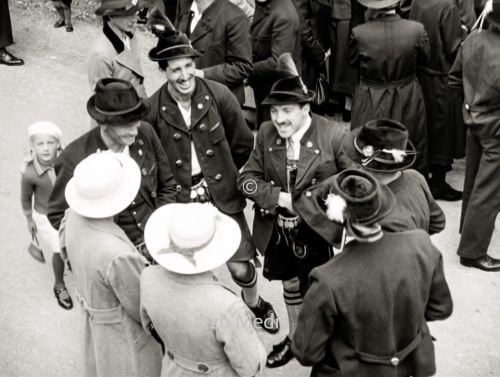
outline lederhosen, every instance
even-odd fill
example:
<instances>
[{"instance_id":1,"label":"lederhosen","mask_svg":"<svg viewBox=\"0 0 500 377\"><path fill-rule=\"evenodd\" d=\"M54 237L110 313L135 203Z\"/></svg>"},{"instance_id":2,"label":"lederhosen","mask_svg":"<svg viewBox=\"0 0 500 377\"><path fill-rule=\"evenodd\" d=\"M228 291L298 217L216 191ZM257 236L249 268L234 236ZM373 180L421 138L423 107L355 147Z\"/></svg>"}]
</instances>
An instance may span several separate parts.
<instances>
[{"instance_id":1,"label":"lederhosen","mask_svg":"<svg viewBox=\"0 0 500 377\"><path fill-rule=\"evenodd\" d=\"M289 280L293 278L298 277L300 281L300 290L303 295L309 287L308 280L309 273L312 269L330 260L333 256L333 251L330 245L320 236L309 227L298 215L294 214L283 208L279 208L278 217L265 253L263 276L270 280ZM293 192L297 173L297 160L287 159L287 192Z\"/></svg>"}]
</instances>

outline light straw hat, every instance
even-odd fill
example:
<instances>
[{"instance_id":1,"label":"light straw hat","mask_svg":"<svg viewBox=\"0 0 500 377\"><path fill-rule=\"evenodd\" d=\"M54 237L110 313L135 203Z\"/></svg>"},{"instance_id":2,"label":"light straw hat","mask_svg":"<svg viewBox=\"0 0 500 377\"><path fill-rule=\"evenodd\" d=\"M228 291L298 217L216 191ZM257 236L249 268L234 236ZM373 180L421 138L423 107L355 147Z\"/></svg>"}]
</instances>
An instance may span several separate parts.
<instances>
[{"instance_id":1,"label":"light straw hat","mask_svg":"<svg viewBox=\"0 0 500 377\"><path fill-rule=\"evenodd\" d=\"M131 158L121 153L107 151L93 154L83 160L76 166L73 177L66 186L65 197L71 209L82 216L90 218L105 218L113 216L126 208L133 200L137 194L141 181L141 174L137 163Z\"/></svg>"},{"instance_id":2,"label":"light straw hat","mask_svg":"<svg viewBox=\"0 0 500 377\"><path fill-rule=\"evenodd\" d=\"M145 228L145 243L150 254L158 264L171 271L181 274L196 274L211 270L227 262L238 249L241 239L241 235L239 227L235 220L220 212L212 204L190 203L183 204L175 203L165 205L156 210L150 217Z\"/></svg>"},{"instance_id":3,"label":"light straw hat","mask_svg":"<svg viewBox=\"0 0 500 377\"><path fill-rule=\"evenodd\" d=\"M52 136L60 142L61 141L62 133L61 129L53 123L49 121L40 121L34 123L28 127L28 136L30 137L36 135L46 134Z\"/></svg>"}]
</instances>

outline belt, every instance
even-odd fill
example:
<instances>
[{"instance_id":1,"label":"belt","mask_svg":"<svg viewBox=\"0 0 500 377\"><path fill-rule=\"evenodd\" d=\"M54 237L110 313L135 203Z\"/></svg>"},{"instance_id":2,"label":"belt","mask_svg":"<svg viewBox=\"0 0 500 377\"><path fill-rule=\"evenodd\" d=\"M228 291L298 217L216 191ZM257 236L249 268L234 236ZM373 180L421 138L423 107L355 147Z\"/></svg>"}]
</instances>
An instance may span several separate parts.
<instances>
[{"instance_id":1,"label":"belt","mask_svg":"<svg viewBox=\"0 0 500 377\"><path fill-rule=\"evenodd\" d=\"M365 362L370 363L387 365L397 367L401 361L402 361L412 352L413 352L420 343L422 339L421 333L419 332L413 341L404 348L390 356L379 356L371 354L361 352L357 351L359 359Z\"/></svg>"},{"instance_id":2,"label":"belt","mask_svg":"<svg viewBox=\"0 0 500 377\"><path fill-rule=\"evenodd\" d=\"M111 324L118 323L122 322L123 314L123 309L121 305L112 308L106 309L95 309L89 306L87 302L77 289L76 294L76 298L80 303L84 311L86 311L91 321L96 324Z\"/></svg>"},{"instance_id":3,"label":"belt","mask_svg":"<svg viewBox=\"0 0 500 377\"><path fill-rule=\"evenodd\" d=\"M370 87L381 88L395 88L407 85L408 84L415 80L416 80L416 74L413 74L400 80L392 81L376 81L368 80L361 78L360 82L365 85Z\"/></svg>"},{"instance_id":4,"label":"belt","mask_svg":"<svg viewBox=\"0 0 500 377\"><path fill-rule=\"evenodd\" d=\"M166 355L180 367L187 370L202 374L209 374L222 367L228 364L228 360L223 360L211 362L203 362L193 361L183 357L177 354L172 352L171 350L167 350Z\"/></svg>"},{"instance_id":5,"label":"belt","mask_svg":"<svg viewBox=\"0 0 500 377\"><path fill-rule=\"evenodd\" d=\"M290 229L297 228L300 222L301 222L301 218L299 216L287 217L283 215L279 214L278 213L277 224L278 226L285 229Z\"/></svg>"},{"instance_id":6,"label":"belt","mask_svg":"<svg viewBox=\"0 0 500 377\"><path fill-rule=\"evenodd\" d=\"M202 175L201 181L200 179L196 184L195 184L191 187L190 196L190 198L191 202L195 202L202 203L211 202L212 198L209 191L208 185Z\"/></svg>"}]
</instances>

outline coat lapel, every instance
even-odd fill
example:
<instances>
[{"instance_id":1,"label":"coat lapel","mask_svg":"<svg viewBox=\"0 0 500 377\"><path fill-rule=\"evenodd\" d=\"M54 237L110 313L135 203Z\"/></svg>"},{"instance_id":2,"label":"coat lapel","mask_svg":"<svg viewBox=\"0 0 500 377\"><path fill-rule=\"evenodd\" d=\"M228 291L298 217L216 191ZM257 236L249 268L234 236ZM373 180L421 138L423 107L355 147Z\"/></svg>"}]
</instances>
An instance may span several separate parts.
<instances>
[{"instance_id":1,"label":"coat lapel","mask_svg":"<svg viewBox=\"0 0 500 377\"><path fill-rule=\"evenodd\" d=\"M173 127L189 135L189 130L186 125L183 117L179 109L175 100L173 99L168 91L168 83L162 87L162 93L160 97L160 106L159 112L161 117L165 120L168 125Z\"/></svg>"},{"instance_id":2,"label":"coat lapel","mask_svg":"<svg viewBox=\"0 0 500 377\"><path fill-rule=\"evenodd\" d=\"M214 28L214 19L213 15L217 14L219 10L220 6L220 0L215 0L210 6L203 11L202 16L192 32L189 37L190 41L194 44L206 34L211 32Z\"/></svg>"},{"instance_id":3,"label":"coat lapel","mask_svg":"<svg viewBox=\"0 0 500 377\"><path fill-rule=\"evenodd\" d=\"M252 29L259 23L268 15L270 10L269 5L269 4L262 5L258 3L256 3L256 9L253 20L251 25L251 29Z\"/></svg>"},{"instance_id":4,"label":"coat lapel","mask_svg":"<svg viewBox=\"0 0 500 377\"><path fill-rule=\"evenodd\" d=\"M131 46L130 50L126 48L117 56L115 60L120 64L136 73L139 77L144 77L144 75L140 63L137 43L136 38L132 38L130 42Z\"/></svg>"}]
</instances>

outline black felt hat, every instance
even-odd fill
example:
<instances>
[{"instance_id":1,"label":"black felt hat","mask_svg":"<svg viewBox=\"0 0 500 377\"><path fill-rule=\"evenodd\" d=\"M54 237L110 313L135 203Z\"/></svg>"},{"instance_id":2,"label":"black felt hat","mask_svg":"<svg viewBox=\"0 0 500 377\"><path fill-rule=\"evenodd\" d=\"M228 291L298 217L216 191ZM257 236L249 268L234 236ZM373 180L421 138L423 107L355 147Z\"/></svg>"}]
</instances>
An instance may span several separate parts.
<instances>
[{"instance_id":1,"label":"black felt hat","mask_svg":"<svg viewBox=\"0 0 500 377\"><path fill-rule=\"evenodd\" d=\"M415 146L408 139L408 130L404 125L394 120L382 118L370 121L364 125L351 131L345 138L342 145L342 149L351 160L369 170L384 172L394 172L403 170L408 168L415 162L416 156Z\"/></svg>"},{"instance_id":2,"label":"black felt hat","mask_svg":"<svg viewBox=\"0 0 500 377\"><path fill-rule=\"evenodd\" d=\"M388 187L382 184L370 174L361 170L347 169L335 176L331 183L330 192L325 199L327 217L333 221L355 225L369 226L374 224L390 213L395 203L395 197Z\"/></svg>"},{"instance_id":3,"label":"black felt hat","mask_svg":"<svg viewBox=\"0 0 500 377\"><path fill-rule=\"evenodd\" d=\"M274 83L268 96L262 101L261 105L277 105L289 103L305 103L312 102L315 95L313 91L307 89L299 76L288 76L278 80Z\"/></svg>"},{"instance_id":4,"label":"black felt hat","mask_svg":"<svg viewBox=\"0 0 500 377\"><path fill-rule=\"evenodd\" d=\"M149 110L149 106L138 95L135 89L130 82L124 80L112 78L106 78L98 81L95 88L95 94L91 96L87 103L87 111L92 118L101 123L112 125L120 125L137 121L143 119Z\"/></svg>"},{"instance_id":5,"label":"black felt hat","mask_svg":"<svg viewBox=\"0 0 500 377\"><path fill-rule=\"evenodd\" d=\"M192 47L190 40L185 34L179 31L167 29L159 35L157 46L150 50L148 55L150 60L155 61L160 61L184 57L198 57L203 55Z\"/></svg>"},{"instance_id":6,"label":"black felt hat","mask_svg":"<svg viewBox=\"0 0 500 377\"><path fill-rule=\"evenodd\" d=\"M95 14L100 17L105 16L126 16L133 15L139 11L143 7L142 0L101 0L100 6L96 9Z\"/></svg>"}]
</instances>

